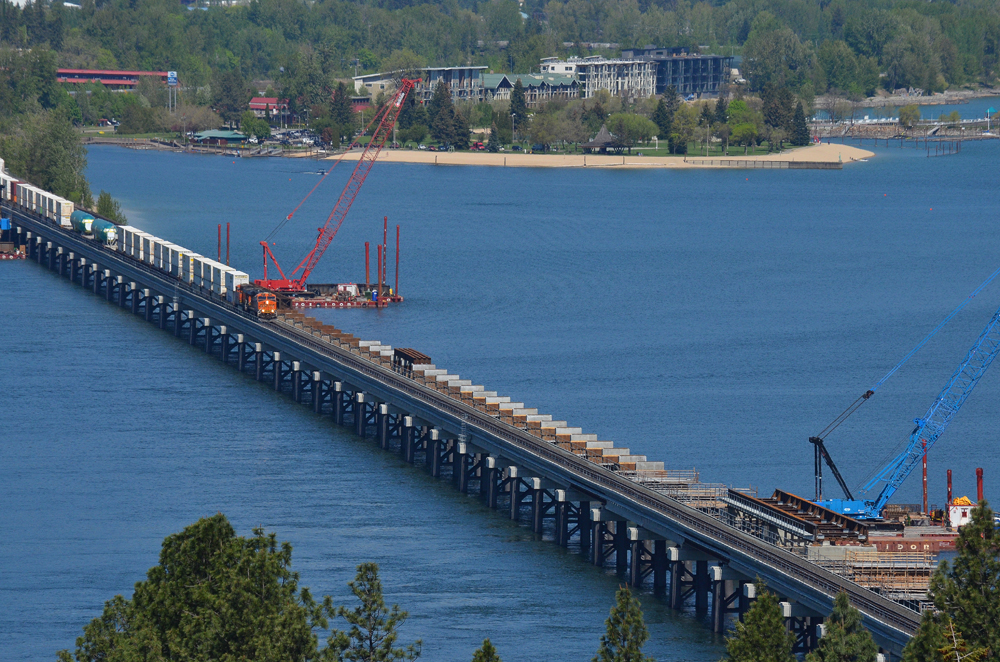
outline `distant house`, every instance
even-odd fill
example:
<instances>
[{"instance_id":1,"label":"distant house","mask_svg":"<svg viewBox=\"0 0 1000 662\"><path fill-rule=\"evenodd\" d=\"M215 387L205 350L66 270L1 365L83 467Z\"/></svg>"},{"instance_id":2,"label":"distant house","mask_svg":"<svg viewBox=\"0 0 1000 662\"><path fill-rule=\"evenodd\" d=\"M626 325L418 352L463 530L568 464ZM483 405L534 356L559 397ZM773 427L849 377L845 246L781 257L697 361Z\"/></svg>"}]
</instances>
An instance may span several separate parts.
<instances>
[{"instance_id":1,"label":"distant house","mask_svg":"<svg viewBox=\"0 0 1000 662\"><path fill-rule=\"evenodd\" d=\"M249 109L254 112L256 118L265 119L270 123L283 121L289 113L288 106L288 99L280 99L272 97L253 97L249 103Z\"/></svg>"},{"instance_id":2,"label":"distant house","mask_svg":"<svg viewBox=\"0 0 1000 662\"><path fill-rule=\"evenodd\" d=\"M221 130L208 130L195 134L192 140L197 143L207 145L227 146L231 142L245 142L247 138L246 135L237 131Z\"/></svg>"}]
</instances>

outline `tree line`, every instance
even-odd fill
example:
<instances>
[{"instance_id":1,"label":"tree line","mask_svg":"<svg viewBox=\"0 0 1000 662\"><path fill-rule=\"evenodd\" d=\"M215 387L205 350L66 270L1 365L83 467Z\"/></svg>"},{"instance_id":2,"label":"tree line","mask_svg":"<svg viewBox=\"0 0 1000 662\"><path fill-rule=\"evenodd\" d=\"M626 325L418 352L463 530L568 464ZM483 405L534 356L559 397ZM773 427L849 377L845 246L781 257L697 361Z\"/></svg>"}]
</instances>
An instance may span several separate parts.
<instances>
[{"instance_id":1,"label":"tree line","mask_svg":"<svg viewBox=\"0 0 1000 662\"><path fill-rule=\"evenodd\" d=\"M77 640L75 653L59 651L59 662L130 662L134 660L203 659L221 660L262 659L383 662L414 660L421 655L422 641L399 644L400 630L409 615L397 605L386 606L377 563L362 563L349 587L358 603L355 607L335 606L329 596L316 600L291 569L292 546L256 527L249 538L238 535L223 514L202 519L164 540L158 565L150 569L129 600L119 595L105 603L101 616L91 621ZM1000 533L994 528L992 511L984 500L973 510L970 523L963 527L955 544L958 554L954 562L942 561L932 577L930 595L935 608L924 611L919 630L903 651L903 662L975 662L992 657L1000 645ZM727 660L734 662L795 662L795 636L787 629L778 597L758 577L756 599L726 640ZM838 594L818 646L805 656L805 662L876 662L878 648L846 593ZM639 601L628 586L620 586L592 662L653 662L641 650L650 638ZM472 662L501 662L497 649L487 637L473 655ZM330 630L321 647L317 630Z\"/></svg>"},{"instance_id":2,"label":"tree line","mask_svg":"<svg viewBox=\"0 0 1000 662\"><path fill-rule=\"evenodd\" d=\"M619 49L653 44L743 56L745 74L755 92L770 84L790 88L808 103L814 95L832 92L850 96L868 95L879 88L918 87L928 91L996 81L1000 62L1000 8L991 0L968 0L952 3L916 3L909 0L835 0L807 4L793 0L731 0L724 2L653 0L528 0L521 6L513 0L428 2L423 0L320 0L312 4L290 0L252 0L246 5L225 8L209 3L208 11L189 11L173 0L82 0L79 10L52 0L33 0L22 7L7 0L0 1L0 43L21 49L46 45L57 53L61 66L109 69L177 70L191 90L213 86L216 74L238 68L246 78L278 80L283 86L326 84L354 73L391 70L402 62L433 65L480 64L502 73L536 71L540 57L600 54L617 55Z\"/></svg>"}]
</instances>

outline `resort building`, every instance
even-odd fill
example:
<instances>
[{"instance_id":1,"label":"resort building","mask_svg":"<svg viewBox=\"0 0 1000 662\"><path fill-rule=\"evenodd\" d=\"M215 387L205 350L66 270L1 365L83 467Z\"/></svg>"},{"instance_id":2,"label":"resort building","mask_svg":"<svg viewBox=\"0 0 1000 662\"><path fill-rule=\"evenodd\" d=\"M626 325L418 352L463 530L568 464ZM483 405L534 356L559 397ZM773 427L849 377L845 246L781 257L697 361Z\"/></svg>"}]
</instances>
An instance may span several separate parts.
<instances>
[{"instance_id":1,"label":"resort building","mask_svg":"<svg viewBox=\"0 0 1000 662\"><path fill-rule=\"evenodd\" d=\"M656 91L656 63L649 59L608 59L598 56L583 58L571 58L562 61L557 58L546 58L541 61L540 69L542 74L576 75L579 86L579 95L584 98L593 97L598 90L604 89L616 96L628 92L638 97L652 97Z\"/></svg>"},{"instance_id":2,"label":"resort building","mask_svg":"<svg viewBox=\"0 0 1000 662\"><path fill-rule=\"evenodd\" d=\"M691 54L687 48L659 48L648 46L640 49L622 50L622 58L652 61L656 66L656 79L655 88L656 94L662 94L669 86L673 86L681 96L717 96L721 86L728 80L732 67L733 58L728 56Z\"/></svg>"},{"instance_id":3,"label":"resort building","mask_svg":"<svg viewBox=\"0 0 1000 662\"><path fill-rule=\"evenodd\" d=\"M560 99L566 100L579 97L579 82L574 75L556 74L489 74L483 73L481 77L482 101L509 100L515 81L520 80L524 90L526 103L529 107L533 107L539 103Z\"/></svg>"},{"instance_id":4,"label":"resort building","mask_svg":"<svg viewBox=\"0 0 1000 662\"><path fill-rule=\"evenodd\" d=\"M57 82L63 83L80 84L98 83L112 89L121 90L131 90L137 85L140 77L154 77L166 85L168 72L106 70L72 69L57 69Z\"/></svg>"},{"instance_id":5,"label":"resort building","mask_svg":"<svg viewBox=\"0 0 1000 662\"><path fill-rule=\"evenodd\" d=\"M272 97L253 97L249 103L248 108L255 113L256 118L265 119L269 122L280 122L289 115L288 99L280 99Z\"/></svg>"}]
</instances>

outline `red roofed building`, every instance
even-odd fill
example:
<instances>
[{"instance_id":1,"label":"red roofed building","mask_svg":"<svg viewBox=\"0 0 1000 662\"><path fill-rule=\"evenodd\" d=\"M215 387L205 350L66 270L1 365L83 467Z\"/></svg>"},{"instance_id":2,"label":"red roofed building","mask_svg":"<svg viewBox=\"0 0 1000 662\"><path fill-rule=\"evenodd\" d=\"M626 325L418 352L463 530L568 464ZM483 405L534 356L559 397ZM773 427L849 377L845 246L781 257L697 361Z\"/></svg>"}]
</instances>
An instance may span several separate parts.
<instances>
[{"instance_id":1,"label":"red roofed building","mask_svg":"<svg viewBox=\"0 0 1000 662\"><path fill-rule=\"evenodd\" d=\"M253 111L256 117L266 119L270 122L285 118L288 114L288 99L280 99L273 97L253 97L249 104L249 109Z\"/></svg>"},{"instance_id":2,"label":"red roofed building","mask_svg":"<svg viewBox=\"0 0 1000 662\"><path fill-rule=\"evenodd\" d=\"M117 89L131 89L136 86L140 77L155 77L165 84L167 80L167 72L129 71L107 70L71 69L57 69L57 81L63 83L80 84L97 83Z\"/></svg>"}]
</instances>

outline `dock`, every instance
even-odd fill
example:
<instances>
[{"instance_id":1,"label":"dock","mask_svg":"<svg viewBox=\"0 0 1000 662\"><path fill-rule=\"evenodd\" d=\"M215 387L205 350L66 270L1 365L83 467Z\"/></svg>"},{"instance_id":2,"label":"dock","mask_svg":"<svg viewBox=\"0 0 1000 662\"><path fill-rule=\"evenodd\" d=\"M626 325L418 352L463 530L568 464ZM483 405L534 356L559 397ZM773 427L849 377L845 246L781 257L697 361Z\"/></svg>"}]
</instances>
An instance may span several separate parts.
<instances>
[{"instance_id":1,"label":"dock","mask_svg":"<svg viewBox=\"0 0 1000 662\"><path fill-rule=\"evenodd\" d=\"M437 365L419 351L361 339L295 311L281 311L276 320L261 320L214 292L159 271L148 264L72 231L6 199L0 205L4 216L12 219L15 242L30 260L81 286L86 292L125 309L253 380L268 384L279 394L414 464L466 494L475 495L499 515L524 523L546 540L577 552L595 566L614 568L631 586L650 586L673 609L693 607L720 633L755 600L754 579L760 577L780 598L788 627L796 636L798 652L816 647L823 618L831 612L835 595L846 591L886 658L898 657L920 623L920 612L909 588L923 577L909 572L903 586L891 579L890 565L871 555L823 564L809 559L809 549L827 549L840 538L864 539L868 533L851 520L837 520L783 492L766 499L718 484L702 483L694 470L669 468L625 444L604 440Z\"/></svg>"}]
</instances>

